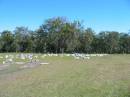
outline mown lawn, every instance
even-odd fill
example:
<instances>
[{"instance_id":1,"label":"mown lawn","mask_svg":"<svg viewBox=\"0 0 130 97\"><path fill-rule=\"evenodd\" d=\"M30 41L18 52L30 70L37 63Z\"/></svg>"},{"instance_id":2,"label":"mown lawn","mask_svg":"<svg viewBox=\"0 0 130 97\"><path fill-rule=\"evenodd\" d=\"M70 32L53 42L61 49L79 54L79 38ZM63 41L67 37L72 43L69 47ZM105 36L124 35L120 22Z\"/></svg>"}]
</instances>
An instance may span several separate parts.
<instances>
[{"instance_id":1,"label":"mown lawn","mask_svg":"<svg viewBox=\"0 0 130 97\"><path fill-rule=\"evenodd\" d=\"M130 97L130 55L110 55L103 57L93 57L89 60L82 60L84 59L76 60L71 57L51 57L41 58L39 54L39 60L41 60L50 63L47 65L41 65L35 68L25 69L19 69L17 65L13 64L8 69L0 71L0 97Z\"/></svg>"}]
</instances>

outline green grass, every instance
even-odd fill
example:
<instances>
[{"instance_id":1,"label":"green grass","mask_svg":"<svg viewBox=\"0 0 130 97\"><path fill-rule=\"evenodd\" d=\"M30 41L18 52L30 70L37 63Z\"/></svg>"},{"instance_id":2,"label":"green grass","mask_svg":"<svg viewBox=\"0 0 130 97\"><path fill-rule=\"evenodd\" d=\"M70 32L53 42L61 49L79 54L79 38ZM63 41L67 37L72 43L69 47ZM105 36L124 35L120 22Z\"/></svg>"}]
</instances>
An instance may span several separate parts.
<instances>
[{"instance_id":1,"label":"green grass","mask_svg":"<svg viewBox=\"0 0 130 97\"><path fill-rule=\"evenodd\" d=\"M49 63L51 64L45 65L40 65L39 67L28 69L19 69L19 65L13 64L5 70L0 71L0 97L130 97L130 55L107 55L109 56L101 57L93 57L89 60L75 60L74 58L70 57L47 57L43 59L39 57L39 60L44 61ZM3 55L5 54L0 54Z\"/></svg>"}]
</instances>

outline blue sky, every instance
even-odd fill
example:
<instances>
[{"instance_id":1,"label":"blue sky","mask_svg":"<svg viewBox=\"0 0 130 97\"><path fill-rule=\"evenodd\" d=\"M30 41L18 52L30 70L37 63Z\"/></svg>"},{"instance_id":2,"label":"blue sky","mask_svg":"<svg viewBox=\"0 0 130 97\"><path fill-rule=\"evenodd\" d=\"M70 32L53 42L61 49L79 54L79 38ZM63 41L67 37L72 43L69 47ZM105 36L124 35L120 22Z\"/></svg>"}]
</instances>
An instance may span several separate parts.
<instances>
[{"instance_id":1,"label":"blue sky","mask_svg":"<svg viewBox=\"0 0 130 97\"><path fill-rule=\"evenodd\" d=\"M13 29L17 26L28 26L30 30L31 29L34 30L38 28L43 22L46 19L58 16L60 16L66 17L70 20L79 20L84 22L85 27L90 27L94 29L97 32L105 30L113 31L128 32L128 31L130 28L130 0L0 0L0 31L7 30L15 30Z\"/></svg>"}]
</instances>

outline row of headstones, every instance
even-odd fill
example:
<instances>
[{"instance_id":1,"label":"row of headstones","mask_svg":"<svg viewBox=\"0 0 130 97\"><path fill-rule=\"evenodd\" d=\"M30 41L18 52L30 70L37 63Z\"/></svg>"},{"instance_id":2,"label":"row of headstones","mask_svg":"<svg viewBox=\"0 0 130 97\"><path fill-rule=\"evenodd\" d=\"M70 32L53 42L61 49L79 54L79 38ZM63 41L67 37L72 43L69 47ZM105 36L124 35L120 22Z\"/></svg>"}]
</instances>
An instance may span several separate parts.
<instances>
[{"instance_id":1,"label":"row of headstones","mask_svg":"<svg viewBox=\"0 0 130 97\"><path fill-rule=\"evenodd\" d=\"M20 59L24 60L27 59L31 61L32 63L33 59L36 61L37 61L38 56L33 54L17 54L15 55L11 54L13 55L10 54L8 55L0 56L0 59L4 60L3 63L3 64L8 63L10 64L14 62L15 59Z\"/></svg>"},{"instance_id":2,"label":"row of headstones","mask_svg":"<svg viewBox=\"0 0 130 97\"><path fill-rule=\"evenodd\" d=\"M30 58L34 55L32 54L17 54L15 55L11 54L13 55L10 54L8 55L6 55L2 56L4 55L0 56L1 60L3 58L7 59L10 58L14 59L12 58L22 58L20 59L24 58L22 59L26 58Z\"/></svg>"},{"instance_id":3,"label":"row of headstones","mask_svg":"<svg viewBox=\"0 0 130 97\"><path fill-rule=\"evenodd\" d=\"M1 55L0 58L4 60L3 63L3 65L0 65L0 70L2 70L7 69L8 65L9 67L10 65L16 63L14 64L18 64L21 66L19 68L23 69L24 68L31 68L36 67L40 65L45 65L50 63L48 63L39 61L38 58L39 56L35 54L19 54L13 55L14 54L10 55ZM17 58L18 59L22 59L21 62L17 62L13 61ZM26 59L29 59L31 61L27 62L23 61Z\"/></svg>"},{"instance_id":4,"label":"row of headstones","mask_svg":"<svg viewBox=\"0 0 130 97\"><path fill-rule=\"evenodd\" d=\"M35 60L36 62L38 59L38 57L40 57L44 58L48 56L50 57L55 56L53 57L58 57L58 56L62 57L66 56L67 57L74 57L74 59L90 59L90 57L97 57L95 56L100 57L102 57L108 55L106 54L82 54L77 53L73 54L42 54L44 55L40 54L40 56L35 54L18 54L14 55L12 54L11 56L11 54L3 56L0 56L1 59L4 59L3 64L10 62L8 63L10 63L14 61L14 58L19 59L26 60L24 59L29 59L31 61Z\"/></svg>"},{"instance_id":5,"label":"row of headstones","mask_svg":"<svg viewBox=\"0 0 130 97\"><path fill-rule=\"evenodd\" d=\"M77 54L72 54L72 56L76 59L90 59L92 57L100 57L107 56L107 54L83 54L75 53Z\"/></svg>"},{"instance_id":6,"label":"row of headstones","mask_svg":"<svg viewBox=\"0 0 130 97\"><path fill-rule=\"evenodd\" d=\"M44 64L50 64L48 63L42 63L39 61L38 60L39 56L40 57L44 58L48 56L51 57L53 56L58 57L58 56L63 57L72 57L77 60L78 59L90 59L92 57L100 57L107 56L107 54L82 54L77 53L73 54L42 54L38 55L34 54L22 54L10 55L12 54L8 55L0 56L0 59L4 59L3 64L5 64L0 66L0 70L2 70L7 67L11 64L16 63L16 64L20 64L23 65L21 64L25 65L20 68L27 68L34 67L40 64L42 65L42 64L46 65ZM29 59L31 61L29 63L25 63L25 61L19 62L14 62L14 58L25 60L25 59Z\"/></svg>"},{"instance_id":7,"label":"row of headstones","mask_svg":"<svg viewBox=\"0 0 130 97\"><path fill-rule=\"evenodd\" d=\"M56 56L65 57L63 56L70 57L74 57L74 59L90 59L90 57L101 57L109 55L107 54L84 54L77 53L73 54L44 54L43 53L42 58L45 58L47 56L51 57L52 56Z\"/></svg>"}]
</instances>

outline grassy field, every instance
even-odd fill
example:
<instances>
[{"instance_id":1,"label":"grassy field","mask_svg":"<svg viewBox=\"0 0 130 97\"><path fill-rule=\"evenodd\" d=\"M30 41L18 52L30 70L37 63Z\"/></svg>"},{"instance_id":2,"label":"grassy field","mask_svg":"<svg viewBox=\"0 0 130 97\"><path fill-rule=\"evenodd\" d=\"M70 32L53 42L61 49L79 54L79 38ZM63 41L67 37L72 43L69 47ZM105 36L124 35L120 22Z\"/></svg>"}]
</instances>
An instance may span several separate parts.
<instances>
[{"instance_id":1,"label":"grassy field","mask_svg":"<svg viewBox=\"0 0 130 97\"><path fill-rule=\"evenodd\" d=\"M101 57L93 57L88 60L82 60L84 59L76 60L71 57L49 57L43 58L39 57L39 60L43 61L50 63L47 65L41 65L35 68L24 69L20 69L19 67L20 65L13 64L6 69L4 70L0 70L0 97L130 97L130 55L107 55L109 56ZM0 56L4 56L4 54L0 54ZM2 63L2 59L0 59L1 64Z\"/></svg>"}]
</instances>

